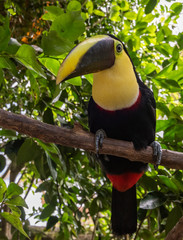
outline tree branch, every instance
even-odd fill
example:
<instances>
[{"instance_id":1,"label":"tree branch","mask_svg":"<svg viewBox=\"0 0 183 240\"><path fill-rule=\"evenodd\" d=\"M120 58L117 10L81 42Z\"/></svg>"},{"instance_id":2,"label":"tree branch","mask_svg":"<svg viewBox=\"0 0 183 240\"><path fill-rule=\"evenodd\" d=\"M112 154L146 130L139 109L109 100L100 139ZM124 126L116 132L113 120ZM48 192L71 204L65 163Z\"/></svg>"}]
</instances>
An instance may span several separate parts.
<instances>
[{"instance_id":1,"label":"tree branch","mask_svg":"<svg viewBox=\"0 0 183 240\"><path fill-rule=\"evenodd\" d=\"M181 217L177 223L173 228L168 234L165 239L166 240L182 240L183 238L183 217Z\"/></svg>"},{"instance_id":2,"label":"tree branch","mask_svg":"<svg viewBox=\"0 0 183 240\"><path fill-rule=\"evenodd\" d=\"M34 138L37 138L45 142L51 142L53 143L76 148L80 148L91 152L95 152L95 138L94 134L84 131L77 123L73 129L69 129L61 127L48 124L29 118L25 116L8 112L4 110L0 110L0 126L5 129L15 130L16 131ZM153 155L152 148L148 146L145 150L137 151L135 150L132 143L124 141L107 138L104 140L102 149L100 149L100 154L108 154L127 158L133 161L140 161L148 163L153 163ZM183 153L167 150L163 150L162 159L161 165L171 168L178 169L183 169Z\"/></svg>"}]
</instances>

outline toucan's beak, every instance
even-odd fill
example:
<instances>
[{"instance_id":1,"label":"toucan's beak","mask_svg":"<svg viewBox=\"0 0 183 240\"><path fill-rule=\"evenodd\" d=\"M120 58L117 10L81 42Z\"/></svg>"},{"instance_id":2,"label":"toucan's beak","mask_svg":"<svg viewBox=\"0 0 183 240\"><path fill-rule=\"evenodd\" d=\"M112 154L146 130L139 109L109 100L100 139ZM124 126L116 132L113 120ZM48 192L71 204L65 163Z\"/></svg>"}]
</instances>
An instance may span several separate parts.
<instances>
[{"instance_id":1,"label":"toucan's beak","mask_svg":"<svg viewBox=\"0 0 183 240\"><path fill-rule=\"evenodd\" d=\"M82 42L78 45L70 52L61 65L59 70L58 73L56 83L58 84L62 81L78 76L84 75L86 74L98 72L111 67L114 63L115 59L114 44L114 39L110 37L107 35L97 35L99 36L92 37Z\"/></svg>"}]
</instances>

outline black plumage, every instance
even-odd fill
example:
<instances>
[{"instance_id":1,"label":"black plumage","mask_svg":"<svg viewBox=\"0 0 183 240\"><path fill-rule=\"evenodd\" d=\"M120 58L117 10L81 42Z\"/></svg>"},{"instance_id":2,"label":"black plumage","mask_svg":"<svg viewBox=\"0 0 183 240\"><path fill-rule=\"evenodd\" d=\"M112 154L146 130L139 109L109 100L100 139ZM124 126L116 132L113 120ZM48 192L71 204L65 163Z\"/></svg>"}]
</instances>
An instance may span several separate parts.
<instances>
[{"instance_id":1,"label":"black plumage","mask_svg":"<svg viewBox=\"0 0 183 240\"><path fill-rule=\"evenodd\" d=\"M140 92L140 99L132 107L115 111L108 111L103 109L95 103L92 97L89 102L88 109L89 125L91 133L96 133L97 130L102 129L106 132L107 137L133 142L134 148L137 150L144 149L154 141L155 137L155 122L156 124L155 111L156 105L152 91L140 80L134 68ZM113 232L119 235L130 233L133 233L136 229L137 208L136 197L136 187L135 186L124 192L120 192L113 187L112 200L112 226ZM100 160L102 167L106 174L114 174L118 175L127 172L142 172L147 168L147 164L140 162L132 162L127 159L114 156L108 156L108 162L103 155L100 155ZM126 52L128 51L124 48Z\"/></svg>"}]
</instances>

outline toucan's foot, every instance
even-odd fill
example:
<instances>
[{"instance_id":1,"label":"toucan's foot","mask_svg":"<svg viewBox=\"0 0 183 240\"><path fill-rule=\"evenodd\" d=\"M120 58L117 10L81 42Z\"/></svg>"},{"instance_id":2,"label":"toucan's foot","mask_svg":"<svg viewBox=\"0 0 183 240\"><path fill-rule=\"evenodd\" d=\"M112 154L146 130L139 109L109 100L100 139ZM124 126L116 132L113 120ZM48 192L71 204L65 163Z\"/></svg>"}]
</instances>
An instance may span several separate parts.
<instances>
[{"instance_id":1,"label":"toucan's foot","mask_svg":"<svg viewBox=\"0 0 183 240\"><path fill-rule=\"evenodd\" d=\"M97 157L99 156L99 149L102 148L104 138L107 136L104 130L103 129L99 129L99 131L98 129L95 135L95 145Z\"/></svg>"},{"instance_id":2,"label":"toucan's foot","mask_svg":"<svg viewBox=\"0 0 183 240\"><path fill-rule=\"evenodd\" d=\"M162 154L162 149L160 143L156 141L155 141L151 143L151 147L153 148L153 157L155 164L155 166L154 166L157 171L159 164L160 166Z\"/></svg>"}]
</instances>

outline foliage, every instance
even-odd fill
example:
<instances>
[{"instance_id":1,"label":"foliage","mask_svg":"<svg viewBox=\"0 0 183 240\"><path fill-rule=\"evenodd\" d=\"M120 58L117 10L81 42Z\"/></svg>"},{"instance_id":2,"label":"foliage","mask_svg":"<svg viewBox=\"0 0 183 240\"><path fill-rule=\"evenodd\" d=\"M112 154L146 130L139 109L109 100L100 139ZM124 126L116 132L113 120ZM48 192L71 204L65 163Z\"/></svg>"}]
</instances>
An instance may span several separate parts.
<instances>
[{"instance_id":1,"label":"foliage","mask_svg":"<svg viewBox=\"0 0 183 240\"><path fill-rule=\"evenodd\" d=\"M22 213L21 210L23 211L23 207L29 208L28 207L24 200L24 199L19 195L23 193L23 189L13 182L10 183L8 187L6 185L2 178L0 178L0 187L1 185L0 192L0 198L1 206L0 204L1 210L4 206L4 205L8 206L10 210L10 211L5 212L1 212L0 215L9 222L26 237L28 238L28 236L24 230L21 222L20 217Z\"/></svg>"},{"instance_id":2,"label":"foliage","mask_svg":"<svg viewBox=\"0 0 183 240\"><path fill-rule=\"evenodd\" d=\"M123 41L127 47L131 57L142 80L153 90L157 103L157 140L161 143L163 148L179 151L183 150L183 105L183 57L182 53L183 45L183 33L175 33L175 28L183 7L181 1L166 0L164 4L157 0L129 0L97 0L48 1L15 1L7 0L0 12L0 107L6 110L27 115L44 122L68 127L72 127L75 121L79 121L87 130L87 103L91 94L92 75L72 79L56 87L55 80L61 62L68 52L79 42L92 35L110 33L115 35ZM26 207L25 201L20 195L23 191L13 182L21 171L24 191L34 182L38 186L35 192L43 192L44 203L41 209L34 209L32 214L40 221L47 221L46 231L59 223L59 230L57 239L72 239L82 232L91 231L91 225L95 225L95 240L99 236L103 239L112 239L110 228L110 206L111 186L96 163L89 162L86 153L81 150L68 148L51 144L46 144L37 139L31 139L12 131L0 129L1 140L0 171L6 170L7 159L11 160L10 171L11 182L7 188L4 181L0 178L0 190L1 210L5 204L10 209L0 214L25 236L27 236L20 223L20 208ZM150 170L140 179L137 192L139 205L138 218L139 228L135 239L164 239L166 235L182 215L183 207L183 174L181 170L175 171L161 167L156 172L151 165ZM89 219L89 225L85 222Z\"/></svg>"}]
</instances>

